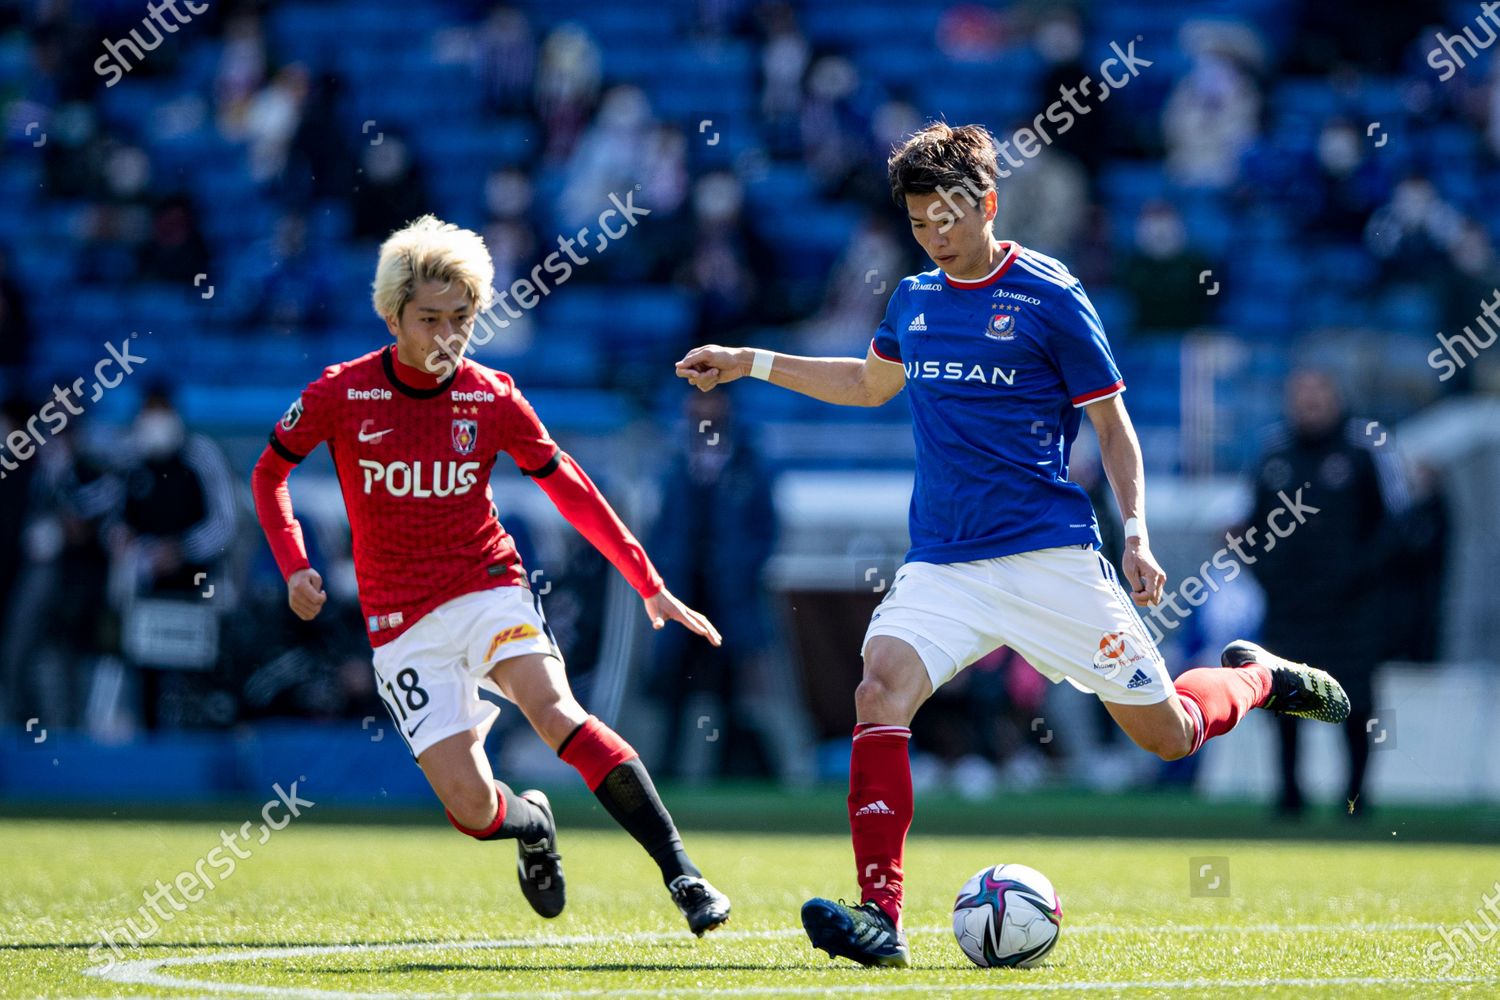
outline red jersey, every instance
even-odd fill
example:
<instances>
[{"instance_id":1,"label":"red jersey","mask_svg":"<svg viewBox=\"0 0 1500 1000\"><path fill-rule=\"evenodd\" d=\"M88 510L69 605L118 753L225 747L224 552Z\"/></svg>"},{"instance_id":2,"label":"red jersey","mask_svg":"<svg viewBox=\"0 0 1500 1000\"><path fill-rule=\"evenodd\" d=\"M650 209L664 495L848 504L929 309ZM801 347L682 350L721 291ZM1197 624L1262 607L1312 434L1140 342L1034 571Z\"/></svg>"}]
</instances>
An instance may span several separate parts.
<instances>
[{"instance_id":1,"label":"red jersey","mask_svg":"<svg viewBox=\"0 0 1500 1000\"><path fill-rule=\"evenodd\" d=\"M564 514L621 569L643 597L656 593L663 586L642 549L579 468L559 448L509 375L464 359L444 381L403 365L391 346L330 368L308 385L274 429L254 478L257 510L285 577L309 565L285 490L285 475L321 443L329 445L350 522L360 600L372 646L394 639L432 609L459 595L500 586L529 584L513 542L500 523L489 482L499 451L508 454L523 474L536 477Z\"/></svg>"}]
</instances>

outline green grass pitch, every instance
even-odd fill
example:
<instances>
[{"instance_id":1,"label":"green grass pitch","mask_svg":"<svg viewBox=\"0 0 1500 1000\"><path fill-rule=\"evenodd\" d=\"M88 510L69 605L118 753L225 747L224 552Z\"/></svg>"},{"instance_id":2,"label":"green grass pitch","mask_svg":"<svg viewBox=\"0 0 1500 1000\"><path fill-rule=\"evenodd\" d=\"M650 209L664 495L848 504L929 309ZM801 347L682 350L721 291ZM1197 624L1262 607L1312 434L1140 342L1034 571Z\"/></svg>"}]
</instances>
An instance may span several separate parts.
<instances>
[{"instance_id":1,"label":"green grass pitch","mask_svg":"<svg viewBox=\"0 0 1500 1000\"><path fill-rule=\"evenodd\" d=\"M816 833L739 834L684 827L690 848L711 878L734 897L734 917L726 930L700 941L689 935L644 856L621 832L565 824L560 838L569 882L569 909L553 922L534 917L516 890L512 846L464 841L433 816L430 821L390 826L302 819L248 848L251 856L138 947L126 947L105 976L100 934L140 915L144 892L192 867L254 811L224 809L224 821L0 819L0 997L368 997L698 997L1078 995L1117 997L1435 997L1500 995L1500 939L1444 944L1444 928L1489 929L1480 911L1500 878L1500 847L1380 840L1379 828L1359 842L1082 836L947 836L919 826L908 849L908 924L916 966L909 970L865 970L812 951L800 931L797 909L807 896L852 894L852 864L846 839L828 820L842 807L836 794L825 791ZM1056 882L1065 907L1062 939L1041 968L979 971L968 964L947 930L952 897L965 878L985 865L1008 860L1033 865ZM1219 890L1192 879L1198 858L1228 874ZM970 816L1003 807L974 805Z\"/></svg>"}]
</instances>

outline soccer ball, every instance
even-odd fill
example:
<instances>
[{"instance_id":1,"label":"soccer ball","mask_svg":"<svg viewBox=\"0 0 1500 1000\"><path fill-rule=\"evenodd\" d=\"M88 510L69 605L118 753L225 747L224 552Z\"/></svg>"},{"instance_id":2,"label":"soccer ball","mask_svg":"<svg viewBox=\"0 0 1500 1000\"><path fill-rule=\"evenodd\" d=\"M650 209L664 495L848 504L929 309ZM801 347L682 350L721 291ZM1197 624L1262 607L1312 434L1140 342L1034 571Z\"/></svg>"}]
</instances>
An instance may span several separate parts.
<instances>
[{"instance_id":1,"label":"soccer ball","mask_svg":"<svg viewBox=\"0 0 1500 1000\"><path fill-rule=\"evenodd\" d=\"M953 930L959 946L970 960L980 967L1028 967L1040 961L1055 945L1059 935L1062 916L1060 900L1049 880L1038 871L1020 864L1000 864L981 870L968 880L958 894L953 911Z\"/></svg>"}]
</instances>

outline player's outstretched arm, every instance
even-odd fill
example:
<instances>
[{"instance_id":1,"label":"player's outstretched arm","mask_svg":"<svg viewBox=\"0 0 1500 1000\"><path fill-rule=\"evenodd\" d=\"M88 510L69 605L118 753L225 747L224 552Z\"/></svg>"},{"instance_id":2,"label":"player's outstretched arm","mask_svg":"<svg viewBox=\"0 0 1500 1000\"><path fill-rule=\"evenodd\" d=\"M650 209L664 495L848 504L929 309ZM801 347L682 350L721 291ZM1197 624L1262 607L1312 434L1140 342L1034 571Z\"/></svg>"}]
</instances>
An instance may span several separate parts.
<instances>
[{"instance_id":1,"label":"player's outstretched arm","mask_svg":"<svg viewBox=\"0 0 1500 1000\"><path fill-rule=\"evenodd\" d=\"M1121 397L1116 395L1086 406L1086 411L1098 436L1102 464L1113 489L1121 516L1127 526L1122 566L1134 602L1139 605L1157 604L1161 599L1167 576L1152 554L1145 526L1144 465L1138 439Z\"/></svg>"},{"instance_id":2,"label":"player's outstretched arm","mask_svg":"<svg viewBox=\"0 0 1500 1000\"><path fill-rule=\"evenodd\" d=\"M722 384L753 375L789 390L835 405L871 407L882 405L902 390L905 378L902 365L882 359L871 349L864 359L852 358L804 357L754 349L707 345L690 350L676 365L676 373L704 393ZM756 371L757 355L760 359L760 370Z\"/></svg>"},{"instance_id":3,"label":"player's outstretched arm","mask_svg":"<svg viewBox=\"0 0 1500 1000\"><path fill-rule=\"evenodd\" d=\"M616 567L642 598L647 615L655 629L662 629L668 619L677 621L715 646L721 645L721 635L705 616L681 603L668 590L640 544L582 468L566 453L559 451L547 472L532 477L567 520Z\"/></svg>"}]
</instances>

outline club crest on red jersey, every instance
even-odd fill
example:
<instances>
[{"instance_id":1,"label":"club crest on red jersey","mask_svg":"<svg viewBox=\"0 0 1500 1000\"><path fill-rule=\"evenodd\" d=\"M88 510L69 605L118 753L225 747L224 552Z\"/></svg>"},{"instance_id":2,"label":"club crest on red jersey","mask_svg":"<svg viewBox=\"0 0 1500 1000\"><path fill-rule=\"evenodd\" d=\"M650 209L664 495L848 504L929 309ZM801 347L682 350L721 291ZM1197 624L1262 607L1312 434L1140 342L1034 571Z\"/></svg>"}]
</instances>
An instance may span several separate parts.
<instances>
[{"instance_id":1,"label":"club crest on red jersey","mask_svg":"<svg viewBox=\"0 0 1500 1000\"><path fill-rule=\"evenodd\" d=\"M467 455L473 452L477 442L477 421L472 419L454 419L452 426L452 442L455 449L460 455Z\"/></svg>"}]
</instances>

